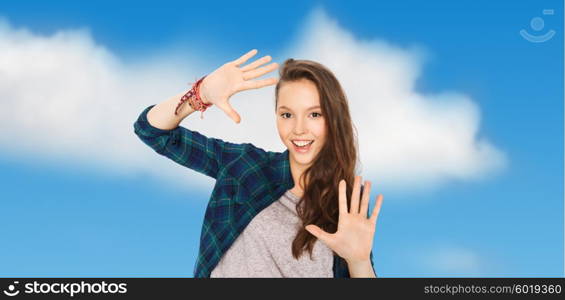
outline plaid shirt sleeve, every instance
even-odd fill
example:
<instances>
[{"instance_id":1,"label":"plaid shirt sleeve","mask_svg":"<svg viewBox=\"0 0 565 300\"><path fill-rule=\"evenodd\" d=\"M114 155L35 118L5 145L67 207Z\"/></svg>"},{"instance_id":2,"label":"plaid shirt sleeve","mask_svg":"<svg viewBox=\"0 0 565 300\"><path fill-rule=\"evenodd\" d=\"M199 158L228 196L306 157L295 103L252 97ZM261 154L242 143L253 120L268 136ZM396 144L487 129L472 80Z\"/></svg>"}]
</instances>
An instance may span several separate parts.
<instances>
[{"instance_id":1,"label":"plaid shirt sleeve","mask_svg":"<svg viewBox=\"0 0 565 300\"><path fill-rule=\"evenodd\" d=\"M220 139L210 138L199 133L180 126L170 130L165 130L154 127L147 121L147 113L155 105L152 105L144 109L134 124L134 132L144 143L160 154L174 161L179 164L216 179L221 168L244 153L247 144L237 144L226 142Z\"/></svg>"}]
</instances>

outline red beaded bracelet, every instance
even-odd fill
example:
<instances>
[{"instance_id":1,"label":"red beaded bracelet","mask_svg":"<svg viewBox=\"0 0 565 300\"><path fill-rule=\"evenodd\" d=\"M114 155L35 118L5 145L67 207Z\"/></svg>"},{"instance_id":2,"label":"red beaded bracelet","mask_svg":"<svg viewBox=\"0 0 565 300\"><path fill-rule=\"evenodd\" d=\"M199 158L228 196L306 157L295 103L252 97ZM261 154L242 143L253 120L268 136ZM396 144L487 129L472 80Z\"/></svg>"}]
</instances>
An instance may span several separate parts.
<instances>
[{"instance_id":1,"label":"red beaded bracelet","mask_svg":"<svg viewBox=\"0 0 565 300\"><path fill-rule=\"evenodd\" d=\"M203 119L203 112L209 107L213 105L210 103L207 104L203 102L200 96L200 85L206 76L204 76L193 84L191 89L187 93L181 97L180 101L175 110L175 115L178 115L178 111L184 102L188 101L189 105L195 110L201 111L201 119Z\"/></svg>"}]
</instances>

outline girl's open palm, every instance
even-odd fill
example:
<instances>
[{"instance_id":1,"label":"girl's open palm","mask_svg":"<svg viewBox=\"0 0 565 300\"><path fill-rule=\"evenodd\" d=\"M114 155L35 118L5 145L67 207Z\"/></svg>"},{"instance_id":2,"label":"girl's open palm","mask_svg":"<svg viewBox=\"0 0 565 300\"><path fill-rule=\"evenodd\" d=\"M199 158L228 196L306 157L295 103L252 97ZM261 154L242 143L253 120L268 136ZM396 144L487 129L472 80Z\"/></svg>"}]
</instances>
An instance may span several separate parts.
<instances>
[{"instance_id":1,"label":"girl's open palm","mask_svg":"<svg viewBox=\"0 0 565 300\"><path fill-rule=\"evenodd\" d=\"M277 83L277 78L271 78L260 80L251 80L270 72L278 68L278 64L274 63L261 67L260 66L272 60L271 57L267 55L245 66L239 67L243 64L257 53L257 49L253 49L236 60L226 63L204 78L200 88L200 94L204 102L214 104L223 111L233 120L238 124L241 120L239 114L233 109L228 101L231 96L240 91L259 88Z\"/></svg>"},{"instance_id":2,"label":"girl's open palm","mask_svg":"<svg viewBox=\"0 0 565 300\"><path fill-rule=\"evenodd\" d=\"M342 179L339 184L339 213L338 228L335 233L329 233L314 225L308 225L304 228L323 242L340 256L349 262L355 262L368 261L370 257L377 218L382 202L383 197L380 193L377 198L376 203L369 218L367 216L371 185L370 181L366 181L363 189L363 193L360 206L359 207L360 195L360 176L355 176L350 208L349 213L347 208L346 193L346 182Z\"/></svg>"}]
</instances>

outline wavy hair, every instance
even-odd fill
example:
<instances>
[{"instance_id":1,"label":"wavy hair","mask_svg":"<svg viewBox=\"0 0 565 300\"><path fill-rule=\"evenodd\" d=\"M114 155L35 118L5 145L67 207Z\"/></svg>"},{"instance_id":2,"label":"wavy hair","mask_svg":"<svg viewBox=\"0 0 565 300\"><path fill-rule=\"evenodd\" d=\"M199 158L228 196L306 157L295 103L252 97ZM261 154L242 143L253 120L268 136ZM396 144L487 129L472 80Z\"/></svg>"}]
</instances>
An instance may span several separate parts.
<instances>
[{"instance_id":1,"label":"wavy hair","mask_svg":"<svg viewBox=\"0 0 565 300\"><path fill-rule=\"evenodd\" d=\"M316 237L308 232L304 227L310 224L315 224L327 232L333 233L337 231L339 213L338 202L338 184L341 179L345 179L347 187L347 202L349 207L358 156L357 152L358 148L356 130L352 122L346 96L340 84L334 74L327 68L321 64L310 60L296 60L291 58L286 60L279 70L280 77L275 89L275 111L277 107L279 89L286 83L306 79L314 83L317 88L320 99L321 111L326 123L326 140L324 145L309 167L303 173L300 178L299 183L304 179L303 196L297 204L297 213L302 225L299 229L292 244L292 253L294 258L298 259L305 250L309 252L311 260Z\"/></svg>"}]
</instances>

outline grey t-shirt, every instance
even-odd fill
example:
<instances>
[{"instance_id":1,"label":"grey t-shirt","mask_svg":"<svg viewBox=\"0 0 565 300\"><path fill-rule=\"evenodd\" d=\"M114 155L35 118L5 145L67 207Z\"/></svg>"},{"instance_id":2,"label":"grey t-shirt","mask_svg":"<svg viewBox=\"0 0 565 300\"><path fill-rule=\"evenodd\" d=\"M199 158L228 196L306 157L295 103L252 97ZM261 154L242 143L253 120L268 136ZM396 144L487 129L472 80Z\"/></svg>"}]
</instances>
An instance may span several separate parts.
<instances>
[{"instance_id":1,"label":"grey t-shirt","mask_svg":"<svg viewBox=\"0 0 565 300\"><path fill-rule=\"evenodd\" d=\"M317 240L314 245L312 256L313 260L310 259L309 251L305 251L297 261L292 255L292 244L300 224L296 211L296 204L300 199L289 190L279 200L274 202L255 216L234 242L211 273L210 277L333 277L333 252L321 241Z\"/></svg>"}]
</instances>

